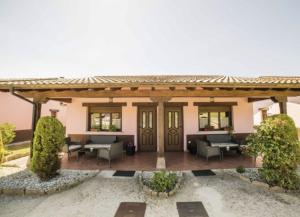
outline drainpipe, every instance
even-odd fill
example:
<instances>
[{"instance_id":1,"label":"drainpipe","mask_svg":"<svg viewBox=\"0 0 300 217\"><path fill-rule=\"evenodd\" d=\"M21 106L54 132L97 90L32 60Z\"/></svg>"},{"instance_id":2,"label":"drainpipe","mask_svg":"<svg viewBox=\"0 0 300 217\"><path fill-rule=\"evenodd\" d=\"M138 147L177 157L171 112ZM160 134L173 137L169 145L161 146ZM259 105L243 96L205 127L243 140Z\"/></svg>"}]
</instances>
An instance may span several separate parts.
<instances>
[{"instance_id":1,"label":"drainpipe","mask_svg":"<svg viewBox=\"0 0 300 217\"><path fill-rule=\"evenodd\" d=\"M33 144L34 132L35 130L38 117L40 114L41 113L37 111L40 109L39 103L34 102L20 95L15 92L14 88L11 88L10 91L10 93L14 96L27 102L33 105L32 120L32 132L30 148L30 158L32 158L33 152Z\"/></svg>"}]
</instances>

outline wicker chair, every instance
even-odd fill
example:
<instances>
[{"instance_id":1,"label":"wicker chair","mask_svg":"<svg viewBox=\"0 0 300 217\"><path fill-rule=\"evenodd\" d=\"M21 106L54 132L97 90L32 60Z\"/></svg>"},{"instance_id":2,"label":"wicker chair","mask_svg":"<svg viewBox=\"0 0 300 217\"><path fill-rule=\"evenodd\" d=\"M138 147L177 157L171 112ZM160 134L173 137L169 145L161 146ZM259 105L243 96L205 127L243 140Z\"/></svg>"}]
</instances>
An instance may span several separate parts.
<instances>
[{"instance_id":1,"label":"wicker chair","mask_svg":"<svg viewBox=\"0 0 300 217\"><path fill-rule=\"evenodd\" d=\"M111 144L109 149L99 149L98 154L98 159L102 158L108 160L109 162L109 167L111 167L111 160L121 157L123 158L123 152L124 154L123 147L123 141L121 141L119 142L113 143Z\"/></svg>"},{"instance_id":2,"label":"wicker chair","mask_svg":"<svg viewBox=\"0 0 300 217\"><path fill-rule=\"evenodd\" d=\"M197 146L197 156L206 157L206 161L208 162L209 157L219 156L220 161L222 158L222 153L219 147L213 147L209 146L207 142L199 140L196 140Z\"/></svg>"},{"instance_id":3,"label":"wicker chair","mask_svg":"<svg viewBox=\"0 0 300 217\"><path fill-rule=\"evenodd\" d=\"M71 141L71 138L70 137L66 137L65 140L65 144L67 145L68 161L72 153L73 152L77 152L81 150L82 148L82 144L81 146L80 142L75 142ZM79 154L77 157L77 161L79 158Z\"/></svg>"}]
</instances>

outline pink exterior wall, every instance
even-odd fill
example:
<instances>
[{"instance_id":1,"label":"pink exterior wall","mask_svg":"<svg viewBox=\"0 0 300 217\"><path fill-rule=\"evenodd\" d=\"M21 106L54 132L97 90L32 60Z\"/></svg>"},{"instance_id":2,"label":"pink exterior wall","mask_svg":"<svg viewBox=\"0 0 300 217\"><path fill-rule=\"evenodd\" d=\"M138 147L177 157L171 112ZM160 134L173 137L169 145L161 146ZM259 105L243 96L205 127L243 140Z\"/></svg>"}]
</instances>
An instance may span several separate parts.
<instances>
[{"instance_id":1,"label":"pink exterior wall","mask_svg":"<svg viewBox=\"0 0 300 217\"><path fill-rule=\"evenodd\" d=\"M0 92L0 100L1 104L0 109L0 123L10 123L16 126L16 130L24 130L31 129L32 119L32 105L29 103L14 96L9 93ZM49 109L58 109L59 111L57 114L58 119L65 125L65 116L66 106L60 106L60 102L54 101L50 101L42 105L42 109L41 114L43 116L48 116L51 114Z\"/></svg>"},{"instance_id":2,"label":"pink exterior wall","mask_svg":"<svg viewBox=\"0 0 300 217\"><path fill-rule=\"evenodd\" d=\"M66 113L67 105L65 103L61 103L57 101L53 101L51 100L44 104L42 105L41 116L51 116L51 112L50 111L51 109L58 110L56 118L65 126L66 120Z\"/></svg>"},{"instance_id":3,"label":"pink exterior wall","mask_svg":"<svg viewBox=\"0 0 300 217\"><path fill-rule=\"evenodd\" d=\"M87 132L87 107L83 107L82 103L87 102L91 103L96 102L109 102L108 98L73 98L73 102L67 105L66 118L66 130L67 134L99 134L130 135L134 135L135 139L135 144L137 144L137 107L132 106L132 102L151 102L149 98L114 98L112 102L127 102L127 106L122 107L122 132ZM236 102L239 104L233 107L233 117L234 133L248 133L253 132L253 108L252 103L248 103L247 98L215 98L215 102ZM183 107L184 131L184 148L186 151L186 135L191 134L207 134L207 132L198 132L198 110L197 106L193 106L193 102L209 102L209 98L198 98L174 98L169 102L188 102L188 106ZM228 133L225 131L216 131L211 133Z\"/></svg>"},{"instance_id":4,"label":"pink exterior wall","mask_svg":"<svg viewBox=\"0 0 300 217\"><path fill-rule=\"evenodd\" d=\"M0 92L0 100L1 104L0 109L0 123L10 123L16 126L16 130L26 130L31 128L32 112L32 106L31 104L11 95L10 93L6 93Z\"/></svg>"}]
</instances>

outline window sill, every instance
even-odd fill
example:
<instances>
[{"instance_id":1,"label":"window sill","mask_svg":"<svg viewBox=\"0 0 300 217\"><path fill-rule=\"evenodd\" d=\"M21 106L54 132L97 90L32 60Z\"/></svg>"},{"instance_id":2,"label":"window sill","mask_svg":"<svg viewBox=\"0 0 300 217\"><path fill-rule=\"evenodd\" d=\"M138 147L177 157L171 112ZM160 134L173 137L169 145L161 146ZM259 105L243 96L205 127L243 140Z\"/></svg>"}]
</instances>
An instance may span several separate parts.
<instances>
[{"instance_id":1,"label":"window sill","mask_svg":"<svg viewBox=\"0 0 300 217\"><path fill-rule=\"evenodd\" d=\"M209 131L198 131L198 134L205 134L203 135L210 134L229 134L229 132L228 131L220 130L213 130Z\"/></svg>"},{"instance_id":2,"label":"window sill","mask_svg":"<svg viewBox=\"0 0 300 217\"><path fill-rule=\"evenodd\" d=\"M108 131L85 131L86 134L92 134L107 135L121 134L125 133L122 131L114 131L116 132Z\"/></svg>"}]
</instances>

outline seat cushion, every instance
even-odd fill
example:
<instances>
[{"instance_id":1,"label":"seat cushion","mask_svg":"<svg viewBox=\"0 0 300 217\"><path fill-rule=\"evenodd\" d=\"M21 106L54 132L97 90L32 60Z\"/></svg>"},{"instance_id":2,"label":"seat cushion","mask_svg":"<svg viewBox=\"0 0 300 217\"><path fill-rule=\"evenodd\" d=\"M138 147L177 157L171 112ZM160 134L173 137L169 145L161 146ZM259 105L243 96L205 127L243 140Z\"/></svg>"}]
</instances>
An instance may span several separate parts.
<instances>
[{"instance_id":1,"label":"seat cushion","mask_svg":"<svg viewBox=\"0 0 300 217\"><path fill-rule=\"evenodd\" d=\"M69 151L71 151L76 150L81 148L81 145L70 145L69 147Z\"/></svg>"},{"instance_id":2,"label":"seat cushion","mask_svg":"<svg viewBox=\"0 0 300 217\"><path fill-rule=\"evenodd\" d=\"M226 134L222 135L207 135L207 140L211 143L230 143L231 141L231 136Z\"/></svg>"},{"instance_id":3,"label":"seat cushion","mask_svg":"<svg viewBox=\"0 0 300 217\"><path fill-rule=\"evenodd\" d=\"M116 140L116 136L104 135L91 135L89 139L91 142L89 143L96 144L111 144L115 142Z\"/></svg>"}]
</instances>

